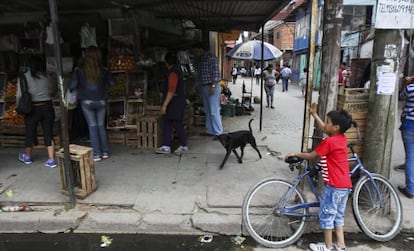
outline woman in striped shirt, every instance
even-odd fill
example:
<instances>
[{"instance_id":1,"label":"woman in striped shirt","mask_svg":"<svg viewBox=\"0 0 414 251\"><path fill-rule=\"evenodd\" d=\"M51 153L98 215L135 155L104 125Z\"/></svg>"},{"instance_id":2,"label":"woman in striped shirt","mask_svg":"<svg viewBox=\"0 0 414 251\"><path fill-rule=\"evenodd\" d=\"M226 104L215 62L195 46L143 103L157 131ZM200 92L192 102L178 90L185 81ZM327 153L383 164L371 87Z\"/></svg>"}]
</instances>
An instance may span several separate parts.
<instances>
[{"instance_id":1,"label":"woman in striped shirt","mask_svg":"<svg viewBox=\"0 0 414 251\"><path fill-rule=\"evenodd\" d=\"M400 93L400 98L405 101L405 103L401 117L401 121L402 123L400 127L401 132L405 150L405 177L405 186L398 186L399 191L409 198L414 198L414 76L404 78L406 84Z\"/></svg>"}]
</instances>

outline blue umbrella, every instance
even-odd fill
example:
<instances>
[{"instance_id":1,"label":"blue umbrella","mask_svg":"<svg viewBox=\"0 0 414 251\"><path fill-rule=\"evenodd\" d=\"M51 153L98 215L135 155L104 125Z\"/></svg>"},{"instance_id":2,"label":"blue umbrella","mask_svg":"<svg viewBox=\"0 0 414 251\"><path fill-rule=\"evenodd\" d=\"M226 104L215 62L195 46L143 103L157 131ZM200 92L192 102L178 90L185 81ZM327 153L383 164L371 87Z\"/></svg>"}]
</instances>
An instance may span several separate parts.
<instances>
[{"instance_id":1,"label":"blue umbrella","mask_svg":"<svg viewBox=\"0 0 414 251\"><path fill-rule=\"evenodd\" d=\"M235 45L235 47L228 52L227 55L228 56L235 59L248 60L258 60L256 61L264 60L264 61L276 59L282 55L282 52L277 48L271 44L263 41L264 47L264 56L262 60L262 41L256 40L252 40L239 44Z\"/></svg>"}]
</instances>

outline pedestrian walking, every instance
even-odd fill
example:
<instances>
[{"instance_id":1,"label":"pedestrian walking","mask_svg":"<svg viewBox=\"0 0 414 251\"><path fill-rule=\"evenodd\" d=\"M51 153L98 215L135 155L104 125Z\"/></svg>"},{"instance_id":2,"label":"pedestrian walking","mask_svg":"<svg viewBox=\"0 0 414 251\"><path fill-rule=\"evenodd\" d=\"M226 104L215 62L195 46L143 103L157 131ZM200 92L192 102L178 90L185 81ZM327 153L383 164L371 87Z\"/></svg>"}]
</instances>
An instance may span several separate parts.
<instances>
[{"instance_id":1,"label":"pedestrian walking","mask_svg":"<svg viewBox=\"0 0 414 251\"><path fill-rule=\"evenodd\" d=\"M161 107L162 121L162 127L163 131L162 136L162 146L156 150L156 153L171 153L171 147L172 129L175 129L179 139L180 145L174 152L176 154L181 154L188 151L186 135L184 125L184 117L186 105L185 90L185 86L183 76L177 56L173 52L168 52L165 57L165 61L169 72L167 80L163 84L161 89L162 91L162 103Z\"/></svg>"},{"instance_id":2,"label":"pedestrian walking","mask_svg":"<svg viewBox=\"0 0 414 251\"><path fill-rule=\"evenodd\" d=\"M232 68L231 72L233 83L234 84L236 84L236 82L238 74L238 70L236 66L236 64L234 64L234 66Z\"/></svg>"},{"instance_id":3,"label":"pedestrian walking","mask_svg":"<svg viewBox=\"0 0 414 251\"><path fill-rule=\"evenodd\" d=\"M345 69L346 71L347 64L344 62L343 61L340 65L339 69L338 70L338 93L341 94L344 92L344 84L343 73Z\"/></svg>"},{"instance_id":4,"label":"pedestrian walking","mask_svg":"<svg viewBox=\"0 0 414 251\"><path fill-rule=\"evenodd\" d=\"M256 81L256 85L259 85L260 84L260 80L262 73L261 74L261 69L259 65L256 65L254 69L254 74Z\"/></svg>"},{"instance_id":5,"label":"pedestrian walking","mask_svg":"<svg viewBox=\"0 0 414 251\"><path fill-rule=\"evenodd\" d=\"M115 81L112 75L108 69L102 65L102 55L100 49L96 47L88 47L85 51L85 55L81 61L80 65L73 72L69 81L68 86L69 90L72 91L77 90L77 97L88 125L89 136L93 150L93 160L98 161L109 158L109 146L105 123L107 101L108 95L107 89L109 85L115 85Z\"/></svg>"},{"instance_id":6,"label":"pedestrian walking","mask_svg":"<svg viewBox=\"0 0 414 251\"><path fill-rule=\"evenodd\" d=\"M267 108L272 107L270 108L274 109L274 104L273 106L274 98L274 92L276 83L276 79L279 74L274 68L272 64L269 64L266 69L264 72L263 70L264 87L266 94L266 100L267 104L266 106Z\"/></svg>"},{"instance_id":7,"label":"pedestrian walking","mask_svg":"<svg viewBox=\"0 0 414 251\"><path fill-rule=\"evenodd\" d=\"M398 186L399 191L409 198L414 198L414 76L410 76L405 78L405 84L402 89L399 95L401 99L405 102L401 116L401 124L400 128L404 146L405 152L405 163L404 167L405 177L405 186Z\"/></svg>"},{"instance_id":8,"label":"pedestrian walking","mask_svg":"<svg viewBox=\"0 0 414 251\"><path fill-rule=\"evenodd\" d=\"M282 84L282 90L283 92L288 91L288 87L289 81L291 77L292 72L289 66L287 65L285 65L281 71L280 74L281 74Z\"/></svg>"},{"instance_id":9,"label":"pedestrian walking","mask_svg":"<svg viewBox=\"0 0 414 251\"><path fill-rule=\"evenodd\" d=\"M54 168L57 167L54 154L53 130L55 115L51 96L52 88L51 82L46 74L46 64L44 59L39 56L31 56L28 61L28 70L23 74L27 84L27 91L31 94L32 102L32 111L28 114L24 115L25 127L25 152L18 154L18 159L23 163L28 165L32 163L32 154L33 146L37 144L37 129L39 124L41 124L44 138L44 143L47 149L48 160L44 163L46 167ZM22 94L20 86L24 80L19 78L18 81L16 98L17 105Z\"/></svg>"},{"instance_id":10,"label":"pedestrian walking","mask_svg":"<svg viewBox=\"0 0 414 251\"><path fill-rule=\"evenodd\" d=\"M347 139L344 133L348 130L353 123L352 117L345 111L332 111L327 114L327 120L325 124L317 114L317 104L313 103L310 108L310 112L317 124L329 137L322 140L321 142L313 151L305 153L289 153L286 158L294 156L304 159L313 159L320 158L324 188L319 211L319 223L324 232L324 243L310 243L310 249L314 251L346 250L344 235L344 219L347 200L352 188L352 182L349 174L348 153L348 146ZM335 230L336 238L336 244L333 243L333 230Z\"/></svg>"},{"instance_id":11,"label":"pedestrian walking","mask_svg":"<svg viewBox=\"0 0 414 251\"><path fill-rule=\"evenodd\" d=\"M301 88L302 96L305 96L307 87L307 68L305 68L304 67L303 72L300 77Z\"/></svg>"},{"instance_id":12,"label":"pedestrian walking","mask_svg":"<svg viewBox=\"0 0 414 251\"><path fill-rule=\"evenodd\" d=\"M209 136L215 136L214 139L217 139L217 136L223 133L223 130L220 112L220 88L219 82L221 78L219 71L219 66L218 59L213 54L209 52L208 46L202 43L197 43L194 48L194 54L199 57L198 65L196 66L197 76L197 82L201 87L201 95L203 103L203 106L206 117L205 124L206 132L202 133L202 135Z\"/></svg>"}]
</instances>

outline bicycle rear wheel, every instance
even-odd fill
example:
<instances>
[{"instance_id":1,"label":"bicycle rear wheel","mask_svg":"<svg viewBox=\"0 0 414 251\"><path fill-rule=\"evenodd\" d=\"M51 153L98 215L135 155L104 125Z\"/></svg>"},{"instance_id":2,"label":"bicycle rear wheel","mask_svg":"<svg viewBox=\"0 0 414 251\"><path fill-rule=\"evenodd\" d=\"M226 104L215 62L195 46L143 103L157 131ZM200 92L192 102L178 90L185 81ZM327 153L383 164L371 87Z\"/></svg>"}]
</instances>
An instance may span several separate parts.
<instances>
[{"instance_id":1,"label":"bicycle rear wheel","mask_svg":"<svg viewBox=\"0 0 414 251\"><path fill-rule=\"evenodd\" d=\"M302 192L292 184L286 181L275 178L268 178L257 183L249 190L244 199L242 209L243 223L251 236L259 243L264 246L274 248L281 248L295 243L301 236L304 230L305 224L305 217L294 217L285 215L283 210L289 206L305 203L305 198ZM303 208L295 210L296 214L304 214L308 211Z\"/></svg>"},{"instance_id":2,"label":"bicycle rear wheel","mask_svg":"<svg viewBox=\"0 0 414 251\"><path fill-rule=\"evenodd\" d=\"M376 174L372 174L373 178L372 180L367 176L365 176L359 180L355 186L353 197L352 207L354 216L357 223L360 228L366 235L375 240L384 242L392 239L400 232L402 220L402 207L400 199L397 192L390 182L383 176ZM374 182L378 188L379 194L376 191L373 184Z\"/></svg>"}]
</instances>

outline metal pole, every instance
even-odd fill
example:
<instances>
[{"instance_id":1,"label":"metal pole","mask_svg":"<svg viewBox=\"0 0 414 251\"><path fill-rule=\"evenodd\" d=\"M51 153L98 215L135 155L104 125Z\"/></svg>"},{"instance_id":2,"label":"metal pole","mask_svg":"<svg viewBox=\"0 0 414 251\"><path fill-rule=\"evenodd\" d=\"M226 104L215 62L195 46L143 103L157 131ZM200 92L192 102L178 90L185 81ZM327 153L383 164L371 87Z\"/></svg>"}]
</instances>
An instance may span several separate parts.
<instances>
[{"instance_id":1,"label":"metal pole","mask_svg":"<svg viewBox=\"0 0 414 251\"><path fill-rule=\"evenodd\" d=\"M305 99L303 132L302 133L302 144L301 148L304 153L308 151L309 138L308 138L310 131L310 116L309 109L311 105L312 100L312 96L314 76L314 65L315 57L316 39L316 35L318 19L318 0L312 0L311 7L310 26L309 43L308 48L309 46L308 52L307 59L308 57L307 63L307 67L308 71L307 76L307 85Z\"/></svg>"},{"instance_id":2,"label":"metal pole","mask_svg":"<svg viewBox=\"0 0 414 251\"><path fill-rule=\"evenodd\" d=\"M260 119L259 130L262 131L262 127L263 111L263 77L261 77L261 81L260 100ZM261 41L262 41L261 48L261 70L263 74L264 61L263 58L264 60L264 25L263 23L261 30L262 28Z\"/></svg>"},{"instance_id":3,"label":"metal pole","mask_svg":"<svg viewBox=\"0 0 414 251\"><path fill-rule=\"evenodd\" d=\"M61 120L62 134L62 141L64 152L64 163L65 177L67 188L69 194L70 200L70 205L72 209L75 205L75 199L73 181L73 176L71 163L70 158L69 146L68 139L68 127L67 110L63 104L64 94L63 82L62 71L62 65L60 45L60 38L58 26L58 14L56 0L49 0L50 12L54 42L54 52L57 68L57 79L59 94L59 98L62 116Z\"/></svg>"}]
</instances>

